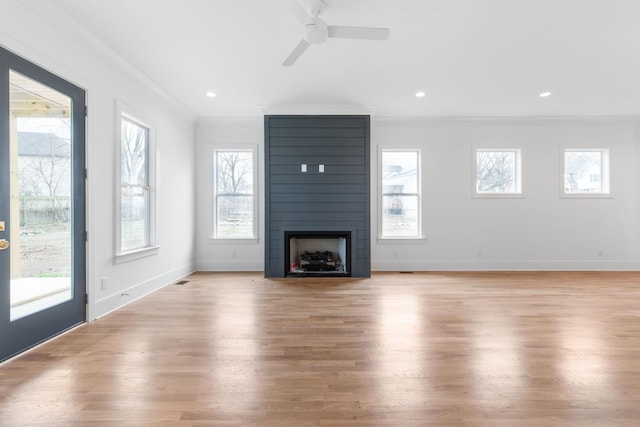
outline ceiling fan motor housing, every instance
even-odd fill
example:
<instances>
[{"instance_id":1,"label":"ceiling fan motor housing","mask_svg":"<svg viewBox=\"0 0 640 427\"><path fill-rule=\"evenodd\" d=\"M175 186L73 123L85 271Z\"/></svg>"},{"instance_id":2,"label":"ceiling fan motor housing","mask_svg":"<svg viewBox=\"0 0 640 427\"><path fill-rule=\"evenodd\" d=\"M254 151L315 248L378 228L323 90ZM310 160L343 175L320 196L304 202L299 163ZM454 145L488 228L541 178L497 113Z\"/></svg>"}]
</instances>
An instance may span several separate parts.
<instances>
[{"instance_id":1,"label":"ceiling fan motor housing","mask_svg":"<svg viewBox=\"0 0 640 427\"><path fill-rule=\"evenodd\" d=\"M325 42L328 37L328 31L327 24L321 19L316 17L312 23L305 25L304 39L311 44L319 44Z\"/></svg>"}]
</instances>

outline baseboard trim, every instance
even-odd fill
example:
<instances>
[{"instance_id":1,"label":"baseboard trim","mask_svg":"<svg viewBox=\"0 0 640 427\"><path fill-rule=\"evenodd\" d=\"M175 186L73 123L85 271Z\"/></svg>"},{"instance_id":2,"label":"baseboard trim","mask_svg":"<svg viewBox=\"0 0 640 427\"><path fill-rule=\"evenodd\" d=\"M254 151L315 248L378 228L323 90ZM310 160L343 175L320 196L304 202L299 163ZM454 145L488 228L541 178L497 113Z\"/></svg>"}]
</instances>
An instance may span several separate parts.
<instances>
[{"instance_id":1,"label":"baseboard trim","mask_svg":"<svg viewBox=\"0 0 640 427\"><path fill-rule=\"evenodd\" d=\"M213 272L218 271L224 272L225 271L251 272L260 271L264 271L264 263L262 260L258 261L227 261L222 262L218 261L196 261L196 271L209 271Z\"/></svg>"},{"instance_id":2,"label":"baseboard trim","mask_svg":"<svg viewBox=\"0 0 640 427\"><path fill-rule=\"evenodd\" d=\"M187 276L196 271L194 264L190 263L182 267L169 271L141 283L132 286L100 300L95 302L95 309L93 312L97 315L92 319L87 319L90 321L97 319L117 310L176 281Z\"/></svg>"},{"instance_id":3,"label":"baseboard trim","mask_svg":"<svg viewBox=\"0 0 640 427\"><path fill-rule=\"evenodd\" d=\"M635 260L490 260L466 261L450 260L424 261L396 261L372 260L372 271L636 271L640 270L640 262Z\"/></svg>"}]
</instances>

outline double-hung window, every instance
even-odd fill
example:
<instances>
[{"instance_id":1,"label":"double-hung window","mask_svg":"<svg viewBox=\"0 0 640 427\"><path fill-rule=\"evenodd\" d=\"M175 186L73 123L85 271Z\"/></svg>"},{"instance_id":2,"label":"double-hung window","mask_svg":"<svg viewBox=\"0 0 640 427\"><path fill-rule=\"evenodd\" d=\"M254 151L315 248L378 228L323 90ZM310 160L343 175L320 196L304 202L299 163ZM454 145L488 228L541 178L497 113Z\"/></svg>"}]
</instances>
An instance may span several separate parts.
<instances>
[{"instance_id":1,"label":"double-hung window","mask_svg":"<svg viewBox=\"0 0 640 427\"><path fill-rule=\"evenodd\" d=\"M126 112L124 107L118 105L119 154L118 171L117 219L116 223L117 237L117 246L116 250L117 260L122 261L129 259L131 255L141 255L155 248L155 200L154 195L155 173L154 133L152 128L136 117Z\"/></svg>"},{"instance_id":2,"label":"double-hung window","mask_svg":"<svg viewBox=\"0 0 640 427\"><path fill-rule=\"evenodd\" d=\"M217 239L254 239L257 235L256 216L257 218L256 185L257 175L255 171L256 148L250 148L246 149L214 149L214 227L213 237Z\"/></svg>"},{"instance_id":3,"label":"double-hung window","mask_svg":"<svg viewBox=\"0 0 640 427\"><path fill-rule=\"evenodd\" d=\"M380 213L381 223L379 228L381 238L422 238L421 209L421 150L413 149L402 150L398 149L382 149L380 153L381 158L380 165L380 184L381 194Z\"/></svg>"}]
</instances>

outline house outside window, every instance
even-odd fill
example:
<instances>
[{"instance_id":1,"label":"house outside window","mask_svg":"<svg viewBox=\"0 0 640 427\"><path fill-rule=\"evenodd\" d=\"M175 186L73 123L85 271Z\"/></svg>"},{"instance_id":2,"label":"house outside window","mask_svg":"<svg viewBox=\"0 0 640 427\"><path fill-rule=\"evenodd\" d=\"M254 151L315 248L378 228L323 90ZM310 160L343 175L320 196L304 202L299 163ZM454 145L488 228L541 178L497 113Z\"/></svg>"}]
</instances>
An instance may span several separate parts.
<instances>
[{"instance_id":1,"label":"house outside window","mask_svg":"<svg viewBox=\"0 0 640 427\"><path fill-rule=\"evenodd\" d=\"M217 239L254 239L257 235L256 217L257 219L256 184L255 162L256 154L256 149L214 149L214 156L214 227L213 237Z\"/></svg>"},{"instance_id":2,"label":"house outside window","mask_svg":"<svg viewBox=\"0 0 640 427\"><path fill-rule=\"evenodd\" d=\"M421 220L421 188L420 181L421 173L420 150L392 150L382 149L381 154L381 166L380 170L381 178L381 216L380 237L385 238L420 238L422 227Z\"/></svg>"},{"instance_id":3,"label":"house outside window","mask_svg":"<svg viewBox=\"0 0 640 427\"><path fill-rule=\"evenodd\" d=\"M565 195L582 195L586 196L593 195L606 195L610 193L609 182L609 149L565 149L563 157L564 162L563 183L563 191Z\"/></svg>"}]
</instances>

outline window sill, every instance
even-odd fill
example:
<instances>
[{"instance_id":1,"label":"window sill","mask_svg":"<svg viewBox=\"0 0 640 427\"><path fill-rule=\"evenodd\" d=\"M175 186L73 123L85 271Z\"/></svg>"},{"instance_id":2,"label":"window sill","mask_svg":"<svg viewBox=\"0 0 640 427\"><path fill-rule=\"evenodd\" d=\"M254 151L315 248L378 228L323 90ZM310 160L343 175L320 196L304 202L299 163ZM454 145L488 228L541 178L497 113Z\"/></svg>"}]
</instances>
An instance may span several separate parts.
<instances>
[{"instance_id":1,"label":"window sill","mask_svg":"<svg viewBox=\"0 0 640 427\"><path fill-rule=\"evenodd\" d=\"M524 199L525 195L522 193L474 193L472 198L483 199Z\"/></svg>"},{"instance_id":2,"label":"window sill","mask_svg":"<svg viewBox=\"0 0 640 427\"><path fill-rule=\"evenodd\" d=\"M612 199L613 195L610 193L561 193L560 198L563 199Z\"/></svg>"},{"instance_id":3,"label":"window sill","mask_svg":"<svg viewBox=\"0 0 640 427\"><path fill-rule=\"evenodd\" d=\"M121 253L115 255L115 263L118 264L127 262L150 256L156 255L159 250L159 246L152 246Z\"/></svg>"},{"instance_id":4,"label":"window sill","mask_svg":"<svg viewBox=\"0 0 640 427\"><path fill-rule=\"evenodd\" d=\"M248 244L246 245L255 244L259 244L259 238L221 238L209 237L209 244L215 245L216 244Z\"/></svg>"},{"instance_id":5,"label":"window sill","mask_svg":"<svg viewBox=\"0 0 640 427\"><path fill-rule=\"evenodd\" d=\"M427 238L423 237L377 237L377 243L380 244L416 244L416 245L420 244L424 244L427 242Z\"/></svg>"}]
</instances>

